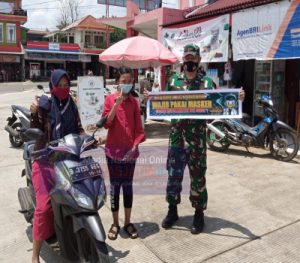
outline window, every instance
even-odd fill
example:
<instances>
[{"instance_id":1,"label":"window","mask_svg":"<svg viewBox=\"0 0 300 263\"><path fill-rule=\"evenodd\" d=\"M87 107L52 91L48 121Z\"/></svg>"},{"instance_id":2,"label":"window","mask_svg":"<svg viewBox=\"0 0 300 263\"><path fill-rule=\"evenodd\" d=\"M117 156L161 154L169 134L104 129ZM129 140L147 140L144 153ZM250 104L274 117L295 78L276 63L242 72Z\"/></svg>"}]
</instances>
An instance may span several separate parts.
<instances>
[{"instance_id":1,"label":"window","mask_svg":"<svg viewBox=\"0 0 300 263\"><path fill-rule=\"evenodd\" d=\"M3 42L3 23L0 23L0 42Z\"/></svg>"},{"instance_id":2,"label":"window","mask_svg":"<svg viewBox=\"0 0 300 263\"><path fill-rule=\"evenodd\" d=\"M104 37L101 35L95 35L94 37L94 41L96 48L100 48L103 47L104 43Z\"/></svg>"},{"instance_id":3,"label":"window","mask_svg":"<svg viewBox=\"0 0 300 263\"><path fill-rule=\"evenodd\" d=\"M91 35L89 34L85 34L85 42L86 44L90 44L91 42Z\"/></svg>"},{"instance_id":4,"label":"window","mask_svg":"<svg viewBox=\"0 0 300 263\"><path fill-rule=\"evenodd\" d=\"M14 24L7 24L6 27L6 37L7 43L16 43L16 25Z\"/></svg>"}]
</instances>

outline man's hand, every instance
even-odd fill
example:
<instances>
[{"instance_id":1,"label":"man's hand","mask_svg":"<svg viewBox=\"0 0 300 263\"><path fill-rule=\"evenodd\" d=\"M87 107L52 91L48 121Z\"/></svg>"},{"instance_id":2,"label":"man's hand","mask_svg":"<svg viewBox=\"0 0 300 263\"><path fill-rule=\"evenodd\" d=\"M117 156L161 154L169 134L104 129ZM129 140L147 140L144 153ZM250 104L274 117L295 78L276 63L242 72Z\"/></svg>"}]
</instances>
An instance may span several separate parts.
<instances>
[{"instance_id":1,"label":"man's hand","mask_svg":"<svg viewBox=\"0 0 300 263\"><path fill-rule=\"evenodd\" d=\"M246 95L244 90L242 86L239 94L239 100L241 100L242 102L246 99L245 98Z\"/></svg>"},{"instance_id":2,"label":"man's hand","mask_svg":"<svg viewBox=\"0 0 300 263\"><path fill-rule=\"evenodd\" d=\"M38 111L38 96L35 96L35 99L32 103L30 107L30 112L34 114Z\"/></svg>"}]
</instances>

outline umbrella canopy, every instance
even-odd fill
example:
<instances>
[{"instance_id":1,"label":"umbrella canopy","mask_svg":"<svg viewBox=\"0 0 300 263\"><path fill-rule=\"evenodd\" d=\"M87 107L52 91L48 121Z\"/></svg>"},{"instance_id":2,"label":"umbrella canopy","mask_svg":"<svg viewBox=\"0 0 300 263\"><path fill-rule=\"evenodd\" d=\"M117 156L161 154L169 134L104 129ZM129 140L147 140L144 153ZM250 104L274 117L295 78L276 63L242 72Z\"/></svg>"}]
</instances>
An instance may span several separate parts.
<instances>
[{"instance_id":1,"label":"umbrella canopy","mask_svg":"<svg viewBox=\"0 0 300 263\"><path fill-rule=\"evenodd\" d=\"M115 67L127 66L128 67L138 69L136 68L141 68L156 67L173 64L178 61L177 57L169 50L163 46L160 42L154 39L142 36L137 36L122 40L113 45L107 49L101 54L99 56L100 61L104 64Z\"/></svg>"}]
</instances>

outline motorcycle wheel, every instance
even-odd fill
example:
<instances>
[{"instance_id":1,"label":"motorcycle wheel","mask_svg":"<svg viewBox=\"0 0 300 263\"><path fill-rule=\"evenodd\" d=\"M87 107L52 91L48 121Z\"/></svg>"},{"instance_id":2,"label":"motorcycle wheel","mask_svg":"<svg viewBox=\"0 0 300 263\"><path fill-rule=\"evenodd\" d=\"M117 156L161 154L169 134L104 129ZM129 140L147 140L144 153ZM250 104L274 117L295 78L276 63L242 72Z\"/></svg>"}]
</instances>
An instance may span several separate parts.
<instances>
[{"instance_id":1,"label":"motorcycle wheel","mask_svg":"<svg viewBox=\"0 0 300 263\"><path fill-rule=\"evenodd\" d=\"M299 147L297 137L294 133L286 129L278 129L280 130L276 131L271 138L270 145L270 150L273 157L278 160L287 162L291 160L297 155Z\"/></svg>"},{"instance_id":2,"label":"motorcycle wheel","mask_svg":"<svg viewBox=\"0 0 300 263\"><path fill-rule=\"evenodd\" d=\"M226 137L225 137L222 139L216 134L214 132L207 128L206 136L207 144L211 150L221 152L228 150L230 143ZM223 122L221 121L216 121L212 123L210 124L212 124L221 131L223 132L231 129L230 128L230 127Z\"/></svg>"},{"instance_id":3,"label":"motorcycle wheel","mask_svg":"<svg viewBox=\"0 0 300 263\"><path fill-rule=\"evenodd\" d=\"M12 146L18 148L22 146L24 142L23 141L21 138L18 138L11 135L9 135L9 139ZM20 131L21 127L22 129L22 124L19 122L17 122L13 124L12 127L14 129L17 131Z\"/></svg>"},{"instance_id":4,"label":"motorcycle wheel","mask_svg":"<svg viewBox=\"0 0 300 263\"><path fill-rule=\"evenodd\" d=\"M105 242L100 242L91 236L89 234L86 230L81 230L77 233L77 237L78 247L79 253L80 263L108 263L110 262L108 254L108 250Z\"/></svg>"}]
</instances>

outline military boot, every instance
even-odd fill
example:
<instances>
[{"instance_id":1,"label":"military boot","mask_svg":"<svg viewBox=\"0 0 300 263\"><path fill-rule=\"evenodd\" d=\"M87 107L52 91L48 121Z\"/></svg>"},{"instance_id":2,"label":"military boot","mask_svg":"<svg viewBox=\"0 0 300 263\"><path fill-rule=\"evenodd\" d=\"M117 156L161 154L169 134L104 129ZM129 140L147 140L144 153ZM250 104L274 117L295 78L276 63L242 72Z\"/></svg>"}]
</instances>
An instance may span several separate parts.
<instances>
[{"instance_id":1,"label":"military boot","mask_svg":"<svg viewBox=\"0 0 300 263\"><path fill-rule=\"evenodd\" d=\"M169 228L171 228L176 221L177 221L179 217L178 218L177 206L175 205L169 205L169 208L167 216L165 217L162 223L162 227L166 229Z\"/></svg>"},{"instance_id":2,"label":"military boot","mask_svg":"<svg viewBox=\"0 0 300 263\"><path fill-rule=\"evenodd\" d=\"M191 233L194 234L198 234L202 232L204 225L204 214L202 209L196 209L195 212L193 222L193 224L191 228Z\"/></svg>"}]
</instances>

